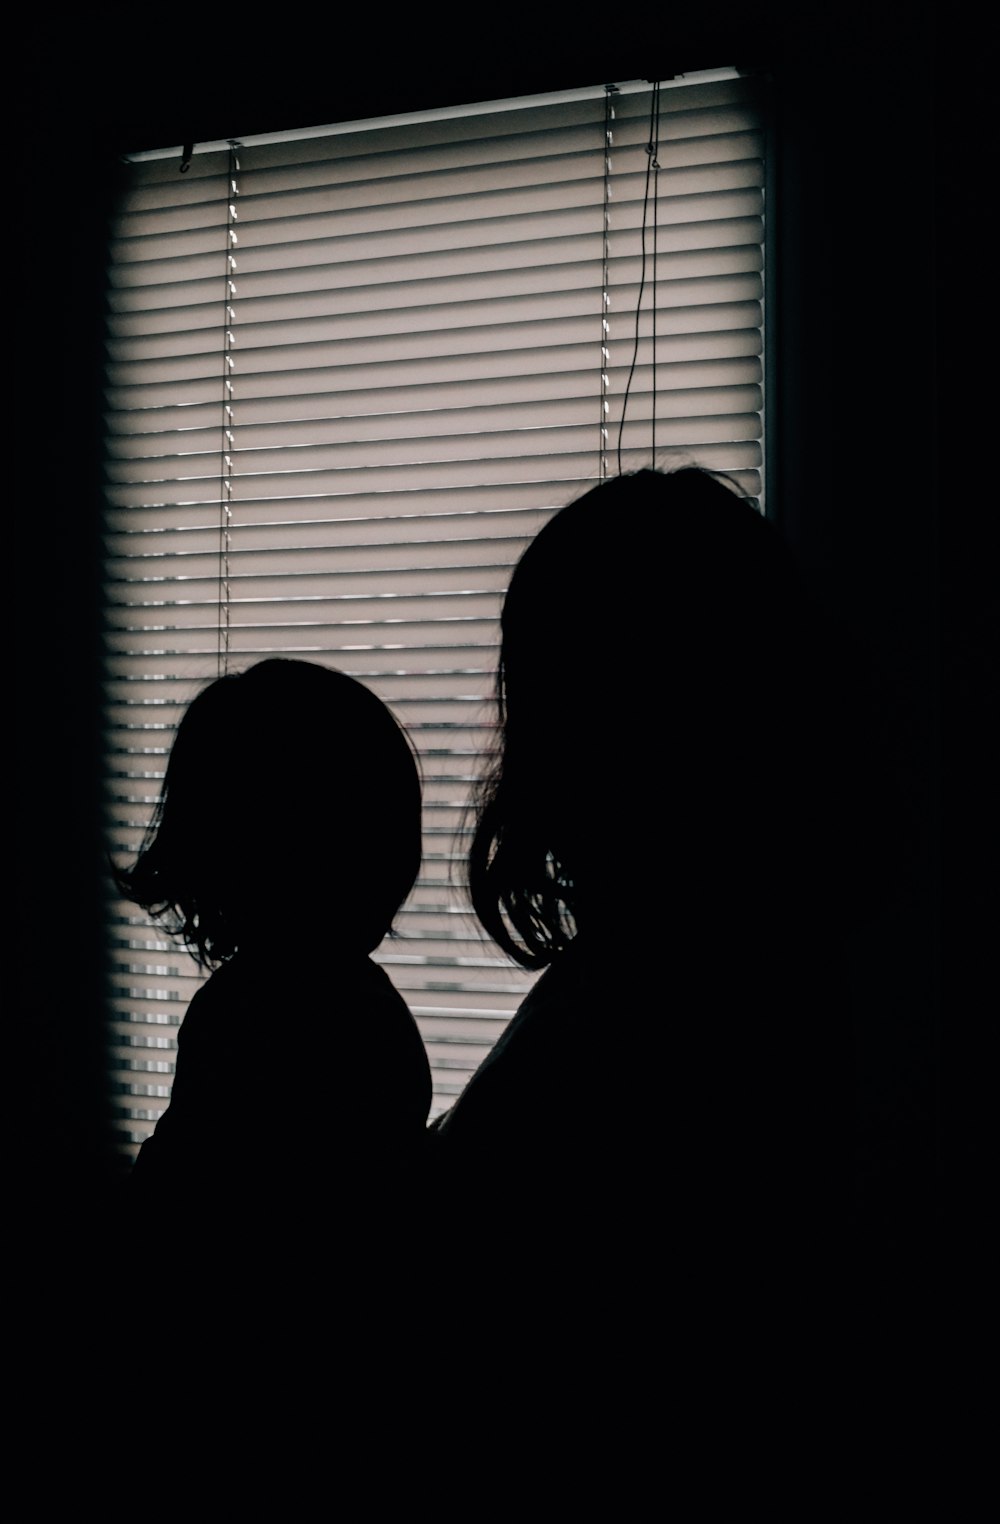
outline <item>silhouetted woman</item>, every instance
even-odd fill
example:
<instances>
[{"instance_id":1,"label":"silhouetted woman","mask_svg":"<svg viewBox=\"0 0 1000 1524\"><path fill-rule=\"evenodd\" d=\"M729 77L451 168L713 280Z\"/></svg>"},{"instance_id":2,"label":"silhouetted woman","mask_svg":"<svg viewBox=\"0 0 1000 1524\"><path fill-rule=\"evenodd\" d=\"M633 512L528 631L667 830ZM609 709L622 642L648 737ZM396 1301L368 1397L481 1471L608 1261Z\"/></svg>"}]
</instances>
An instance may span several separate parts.
<instances>
[{"instance_id":1,"label":"silhouetted woman","mask_svg":"<svg viewBox=\"0 0 1000 1524\"><path fill-rule=\"evenodd\" d=\"M851 907L837 904L839 801L830 739L829 665L783 544L772 527L725 479L690 468L665 475L648 470L602 483L554 515L523 553L503 605L498 691L501 745L481 791L469 865L473 905L488 934L518 963L543 974L458 1101L432 1131L453 1244L474 1246L515 1277L545 1263L577 1280L667 1274L667 1266L705 1262L712 1277L789 1241L828 1188L828 1156L842 1147L831 1102L843 1079L837 941Z\"/></svg>"},{"instance_id":2,"label":"silhouetted woman","mask_svg":"<svg viewBox=\"0 0 1000 1524\"><path fill-rule=\"evenodd\" d=\"M117 875L122 891L179 935L211 976L193 997L181 1028L170 1105L141 1149L129 1182L132 1220L150 1248L204 1268L220 1258L227 1266L283 1256L296 1278L320 1248L332 1282L368 1252L405 1239L431 1096L429 1065L415 1021L383 970L370 959L415 880L421 856L421 787L409 740L386 707L364 685L337 671L302 661L271 659L213 682L191 702L177 731L158 808L134 867Z\"/></svg>"}]
</instances>

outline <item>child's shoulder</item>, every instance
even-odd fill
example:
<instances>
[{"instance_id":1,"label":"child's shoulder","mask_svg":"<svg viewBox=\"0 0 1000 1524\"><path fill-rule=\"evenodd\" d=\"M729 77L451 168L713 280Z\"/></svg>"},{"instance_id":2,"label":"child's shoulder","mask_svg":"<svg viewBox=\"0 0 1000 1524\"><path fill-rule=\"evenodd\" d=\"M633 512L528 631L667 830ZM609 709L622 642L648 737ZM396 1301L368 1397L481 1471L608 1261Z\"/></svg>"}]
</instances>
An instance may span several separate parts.
<instances>
[{"instance_id":1,"label":"child's shoulder","mask_svg":"<svg viewBox=\"0 0 1000 1524\"><path fill-rule=\"evenodd\" d=\"M366 953L349 950L311 950L291 956L266 947L241 950L214 971L197 992L189 1009L199 1021L209 1020L213 1013L239 1008L246 1020L286 1014L306 1019L311 1015L324 1019L339 1013L364 1012L384 1016L386 1020L412 1019L408 1006L385 969Z\"/></svg>"}]
</instances>

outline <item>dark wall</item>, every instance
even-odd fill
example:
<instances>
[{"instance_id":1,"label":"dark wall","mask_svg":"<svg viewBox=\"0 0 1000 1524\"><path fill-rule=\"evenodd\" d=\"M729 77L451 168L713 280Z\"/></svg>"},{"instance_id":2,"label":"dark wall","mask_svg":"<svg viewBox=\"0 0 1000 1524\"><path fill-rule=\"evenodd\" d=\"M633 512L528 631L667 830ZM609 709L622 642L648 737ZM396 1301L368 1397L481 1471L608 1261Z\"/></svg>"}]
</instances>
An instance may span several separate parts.
<instances>
[{"instance_id":1,"label":"dark wall","mask_svg":"<svg viewBox=\"0 0 1000 1524\"><path fill-rule=\"evenodd\" d=\"M985 403L977 386L975 280L985 276L976 115L983 50L955 10L911 7L904 25L857 6L824 21L788 23L777 10L746 19L716 7L711 28L681 23L655 60L641 40L601 50L556 34L531 40L525 18L508 12L504 35L469 39L484 50L458 76L436 58L425 29L408 39L393 31L391 56L315 33L301 7L285 7L286 33L224 50L118 6L89 8L85 19L25 29L19 54L27 78L38 79L40 124L10 142L16 206L10 318L23 385L15 432L20 468L8 517L15 542L7 577L18 619L15 800L18 994L12 1012L29 1041L25 1072L7 1083L28 1100L19 1166L36 1208L53 1215L99 1198L114 1169L102 1094L99 758L98 571L101 293L105 228L119 152L624 78L659 77L722 63L765 64L775 76L780 145L775 193L778 354L769 420L775 442L773 489L788 536L880 685L882 736L898 814L878 934L857 957L860 1173L869 1201L910 1201L922 1213L943 1173L950 1194L972 1177L978 1153L981 978L986 900L960 858L945 853L941 752L950 747L963 774L947 819L960 838L976 833L986 780L984 608L975 513ZM960 915L958 976L945 999L942 892L946 880ZM972 553L951 558L951 539Z\"/></svg>"}]
</instances>

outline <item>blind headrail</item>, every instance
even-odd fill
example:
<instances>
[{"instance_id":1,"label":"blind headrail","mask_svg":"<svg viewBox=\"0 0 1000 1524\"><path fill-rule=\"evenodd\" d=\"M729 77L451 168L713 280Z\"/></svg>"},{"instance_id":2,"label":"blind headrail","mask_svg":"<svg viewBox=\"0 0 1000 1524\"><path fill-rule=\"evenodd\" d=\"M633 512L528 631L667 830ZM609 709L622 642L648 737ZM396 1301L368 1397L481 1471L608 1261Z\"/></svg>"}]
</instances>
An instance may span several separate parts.
<instances>
[{"instance_id":1,"label":"blind headrail","mask_svg":"<svg viewBox=\"0 0 1000 1524\"><path fill-rule=\"evenodd\" d=\"M122 156L124 162L137 163L176 158L187 162L201 154L226 151L235 140L244 147L330 136L451 119L460 119L506 111L543 107L559 102L584 101L599 98L606 89L606 82L568 90L443 107L373 118L224 139L210 142L131 152ZM732 66L683 74L661 82L661 89L681 88L692 84L739 78L742 72ZM625 95L649 91L651 81L644 79L615 84L618 92Z\"/></svg>"}]
</instances>

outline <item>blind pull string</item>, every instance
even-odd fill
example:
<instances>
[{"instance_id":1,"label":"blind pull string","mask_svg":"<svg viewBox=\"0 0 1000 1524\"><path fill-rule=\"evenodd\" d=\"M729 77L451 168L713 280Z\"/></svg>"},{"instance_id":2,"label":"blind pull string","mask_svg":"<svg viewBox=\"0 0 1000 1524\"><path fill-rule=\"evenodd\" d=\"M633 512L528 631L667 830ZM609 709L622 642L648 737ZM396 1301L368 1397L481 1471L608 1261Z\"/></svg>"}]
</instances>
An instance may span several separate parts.
<instances>
[{"instance_id":1,"label":"blind pull string","mask_svg":"<svg viewBox=\"0 0 1000 1524\"><path fill-rule=\"evenodd\" d=\"M619 88L613 84L605 84L602 275L601 313L600 386L601 403L599 444L600 480L605 480L608 473L608 426L610 382L610 204L612 197L611 183L613 135L615 115L613 99Z\"/></svg>"},{"instance_id":2,"label":"blind pull string","mask_svg":"<svg viewBox=\"0 0 1000 1524\"><path fill-rule=\"evenodd\" d=\"M660 116L660 81L654 81L651 108L651 128L650 141L647 149L653 173L653 239L651 293L652 303L651 394L651 467L655 469L656 458L657 382L657 278L658 208L659 194L658 179L660 168L658 159Z\"/></svg>"},{"instance_id":3,"label":"blind pull string","mask_svg":"<svg viewBox=\"0 0 1000 1524\"><path fill-rule=\"evenodd\" d=\"M655 456L656 368L655 252L656 202L658 195L658 146L660 103L660 81L651 81L653 88L650 115L650 132L645 152L647 156L641 231L641 260L639 288L635 308L633 353L626 385L618 432L617 455L617 473L622 474L622 448L628 401L636 368L640 338L640 316L646 282L647 262L647 234L649 223L651 179L654 185L653 208L654 234L654 251L652 337L653 341L652 364L652 404L653 412L652 445Z\"/></svg>"},{"instance_id":4,"label":"blind pull string","mask_svg":"<svg viewBox=\"0 0 1000 1524\"><path fill-rule=\"evenodd\" d=\"M228 673L230 640L230 559L235 446L234 385L235 360L234 356L237 288L234 278L237 270L236 256L240 162L238 142L230 141L229 151L227 199L226 263L223 311L223 367L220 491L218 615L218 676Z\"/></svg>"}]
</instances>

